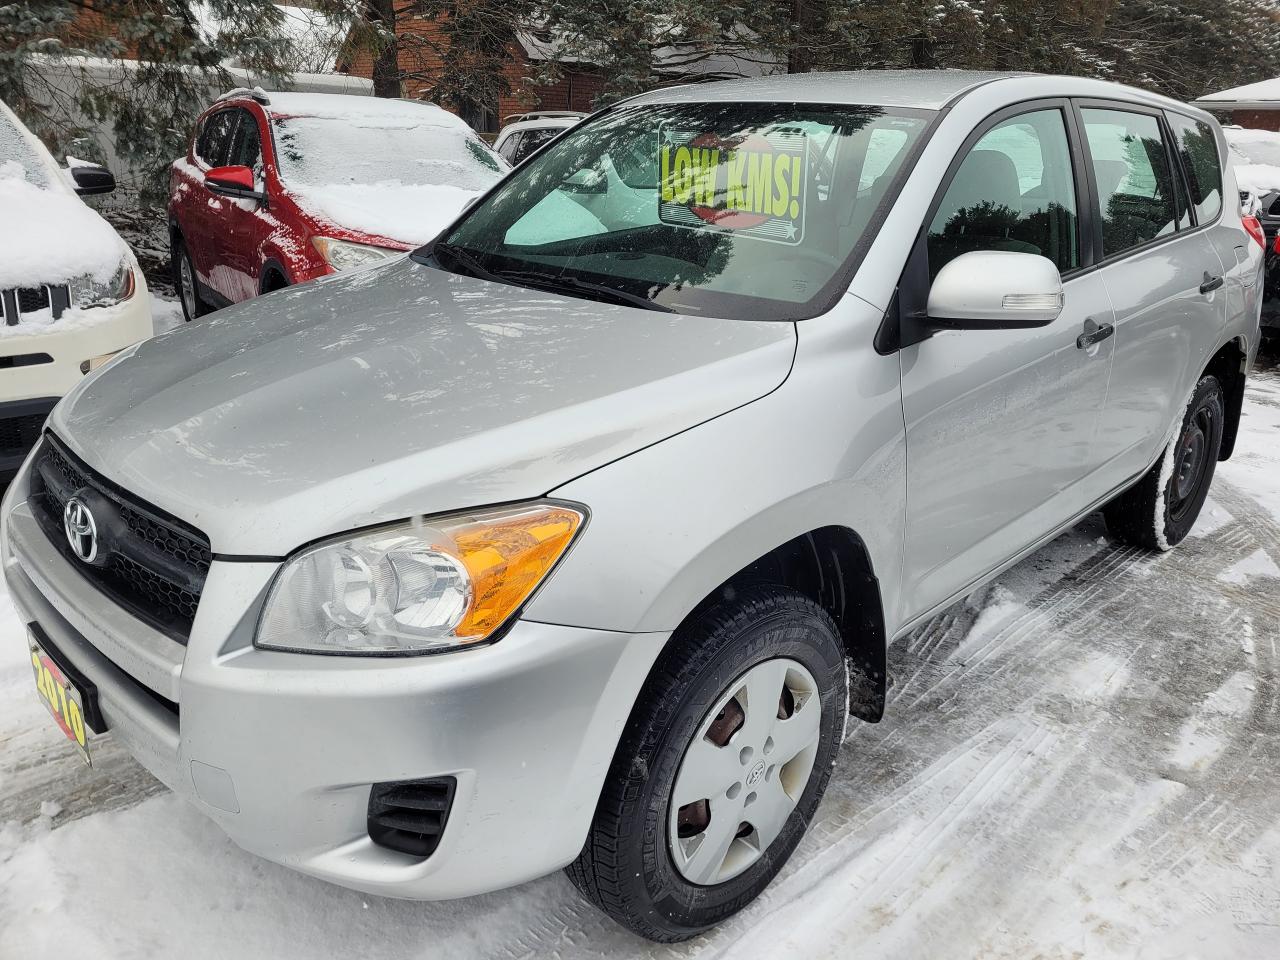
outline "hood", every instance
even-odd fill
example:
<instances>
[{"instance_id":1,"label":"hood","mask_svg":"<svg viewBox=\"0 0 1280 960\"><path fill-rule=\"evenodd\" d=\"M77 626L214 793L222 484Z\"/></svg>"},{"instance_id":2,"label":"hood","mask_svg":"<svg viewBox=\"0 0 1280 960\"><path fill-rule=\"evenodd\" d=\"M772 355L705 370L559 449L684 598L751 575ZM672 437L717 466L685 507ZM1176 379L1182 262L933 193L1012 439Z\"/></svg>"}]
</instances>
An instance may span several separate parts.
<instances>
[{"instance_id":1,"label":"hood","mask_svg":"<svg viewBox=\"0 0 1280 960\"><path fill-rule=\"evenodd\" d=\"M75 277L89 275L99 282L106 282L116 273L127 254L124 244L111 226L69 189L56 185L47 189L29 181L23 168L13 161L0 164L0 206L6 223L20 228L0 231L0 289L33 287L65 283Z\"/></svg>"},{"instance_id":2,"label":"hood","mask_svg":"<svg viewBox=\"0 0 1280 960\"><path fill-rule=\"evenodd\" d=\"M447 184L424 184L372 183L319 185L289 188L292 197L304 210L319 221L374 237L381 237L414 247L427 243L452 223L478 192Z\"/></svg>"},{"instance_id":3,"label":"hood","mask_svg":"<svg viewBox=\"0 0 1280 960\"><path fill-rule=\"evenodd\" d=\"M582 474L766 394L786 379L796 349L794 325L682 316L563 297L455 275L403 258L267 295L141 344L79 385L55 411L50 426L78 455L116 484L206 532L216 553L280 556L313 539L376 523L540 496Z\"/></svg>"}]
</instances>

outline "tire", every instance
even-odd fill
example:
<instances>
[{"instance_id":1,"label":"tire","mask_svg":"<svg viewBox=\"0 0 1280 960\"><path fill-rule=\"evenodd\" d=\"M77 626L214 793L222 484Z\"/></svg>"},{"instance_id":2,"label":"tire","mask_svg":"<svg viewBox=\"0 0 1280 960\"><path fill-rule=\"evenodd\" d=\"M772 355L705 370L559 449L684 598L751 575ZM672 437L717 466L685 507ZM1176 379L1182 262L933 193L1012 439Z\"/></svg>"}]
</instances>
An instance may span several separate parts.
<instances>
[{"instance_id":1,"label":"tire","mask_svg":"<svg viewBox=\"0 0 1280 960\"><path fill-rule=\"evenodd\" d=\"M180 236L174 238L171 245L171 259L174 283L186 322L189 322L210 312L210 308L200 296L196 272L185 243Z\"/></svg>"},{"instance_id":2,"label":"tire","mask_svg":"<svg viewBox=\"0 0 1280 960\"><path fill-rule=\"evenodd\" d=\"M1205 375L1199 382L1187 406L1179 429L1162 456L1138 484L1108 504L1103 510L1108 530L1122 541L1157 551L1167 551L1181 542L1192 529L1207 496L1221 449L1225 406L1222 386L1215 376Z\"/></svg>"},{"instance_id":3,"label":"tire","mask_svg":"<svg viewBox=\"0 0 1280 960\"><path fill-rule=\"evenodd\" d=\"M731 916L753 901L782 867L800 841L827 786L847 717L848 682L842 638L830 616L814 601L786 587L752 586L710 607L686 624L669 642L637 700L608 775L584 849L566 871L573 884L604 913L642 937L661 942L685 941ZM779 688L777 707L754 712L747 692ZM707 797L676 808L673 793L678 785L686 797L701 792L705 773ZM714 838L729 844L722 862L715 844L700 858L697 850ZM788 761L781 759L799 743L808 744ZM697 883L691 878L698 870L711 871ZM770 705L771 692L757 700Z\"/></svg>"}]
</instances>

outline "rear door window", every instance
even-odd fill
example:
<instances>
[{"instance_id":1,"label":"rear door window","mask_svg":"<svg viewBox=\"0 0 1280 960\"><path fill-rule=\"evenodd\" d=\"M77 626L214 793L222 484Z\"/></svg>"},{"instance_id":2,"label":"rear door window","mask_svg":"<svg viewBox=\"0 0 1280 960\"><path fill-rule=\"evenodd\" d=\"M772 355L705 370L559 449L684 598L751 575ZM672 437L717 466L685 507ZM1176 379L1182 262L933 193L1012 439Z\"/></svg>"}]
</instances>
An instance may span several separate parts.
<instances>
[{"instance_id":1,"label":"rear door window","mask_svg":"<svg viewBox=\"0 0 1280 960\"><path fill-rule=\"evenodd\" d=\"M946 191L929 227L928 246L930 273L934 278L947 262L966 252L993 250L1033 253L1051 259L1063 274L1080 266L1075 182L1064 116L1058 108L1023 113L997 124L976 142L962 161Z\"/></svg>"},{"instance_id":2,"label":"rear door window","mask_svg":"<svg viewBox=\"0 0 1280 960\"><path fill-rule=\"evenodd\" d=\"M1207 223L1216 219L1221 211L1223 191L1221 161L1215 136L1209 124L1176 114L1167 114L1182 164L1189 183L1192 204L1196 210L1197 222Z\"/></svg>"},{"instance_id":3,"label":"rear door window","mask_svg":"<svg viewBox=\"0 0 1280 960\"><path fill-rule=\"evenodd\" d=\"M1105 108L1085 108L1081 111L1098 192L1104 257L1111 257L1172 233L1179 228L1174 182L1169 163L1169 153L1157 118L1152 115Z\"/></svg>"}]
</instances>

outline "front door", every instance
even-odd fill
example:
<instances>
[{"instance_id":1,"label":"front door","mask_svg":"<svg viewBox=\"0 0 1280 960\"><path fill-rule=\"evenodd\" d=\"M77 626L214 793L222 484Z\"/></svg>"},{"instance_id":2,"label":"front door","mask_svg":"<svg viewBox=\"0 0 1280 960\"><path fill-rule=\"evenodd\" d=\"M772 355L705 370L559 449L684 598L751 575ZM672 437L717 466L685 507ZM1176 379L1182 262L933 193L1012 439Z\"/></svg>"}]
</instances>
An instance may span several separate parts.
<instances>
[{"instance_id":1,"label":"front door","mask_svg":"<svg viewBox=\"0 0 1280 960\"><path fill-rule=\"evenodd\" d=\"M225 205L220 280L225 288L219 291L234 303L255 297L259 290L261 258L260 251L262 235L271 228L260 214L261 204L256 200L224 197ZM239 119L226 164L247 167L253 171L256 189L265 191L261 129L258 121L248 110L238 109Z\"/></svg>"},{"instance_id":2,"label":"front door","mask_svg":"<svg viewBox=\"0 0 1280 960\"><path fill-rule=\"evenodd\" d=\"M952 258L975 249L1032 252L1053 259L1064 279L1065 308L1055 322L1035 330L947 330L901 351L903 404L906 430L908 515L903 572L904 621L936 607L1089 507L1090 475L1096 470L1093 436L1106 397L1114 340L1079 343L1080 334L1112 323L1111 306L1097 271L1083 272L1078 212L1086 201L1073 164L1065 103L1054 103L998 119L973 143L944 191L926 236L930 279Z\"/></svg>"}]
</instances>

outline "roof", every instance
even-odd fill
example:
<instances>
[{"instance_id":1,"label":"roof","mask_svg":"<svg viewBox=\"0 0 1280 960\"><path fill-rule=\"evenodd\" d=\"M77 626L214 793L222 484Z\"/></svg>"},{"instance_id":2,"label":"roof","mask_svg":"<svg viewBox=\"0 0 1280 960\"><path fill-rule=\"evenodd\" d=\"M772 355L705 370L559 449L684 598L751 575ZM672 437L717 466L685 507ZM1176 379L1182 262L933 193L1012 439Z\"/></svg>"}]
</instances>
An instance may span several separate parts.
<instances>
[{"instance_id":1,"label":"roof","mask_svg":"<svg viewBox=\"0 0 1280 960\"><path fill-rule=\"evenodd\" d=\"M358 125L376 128L420 126L425 123L471 130L460 118L430 102L399 99L388 99L357 95L270 91L266 95L270 102L262 107L269 115L284 117L289 116L344 120Z\"/></svg>"},{"instance_id":2,"label":"roof","mask_svg":"<svg viewBox=\"0 0 1280 960\"><path fill-rule=\"evenodd\" d=\"M1280 78L1273 78L1205 95L1194 102L1195 105L1208 109L1280 109Z\"/></svg>"},{"instance_id":3,"label":"roof","mask_svg":"<svg viewBox=\"0 0 1280 960\"><path fill-rule=\"evenodd\" d=\"M1021 75L1016 73L951 70L874 70L861 71L794 74L747 78L669 88L642 95L629 102L690 102L713 100L794 100L800 102L839 102L937 110L965 91L992 81Z\"/></svg>"}]
</instances>

